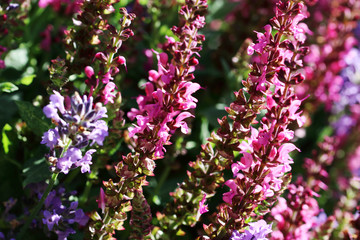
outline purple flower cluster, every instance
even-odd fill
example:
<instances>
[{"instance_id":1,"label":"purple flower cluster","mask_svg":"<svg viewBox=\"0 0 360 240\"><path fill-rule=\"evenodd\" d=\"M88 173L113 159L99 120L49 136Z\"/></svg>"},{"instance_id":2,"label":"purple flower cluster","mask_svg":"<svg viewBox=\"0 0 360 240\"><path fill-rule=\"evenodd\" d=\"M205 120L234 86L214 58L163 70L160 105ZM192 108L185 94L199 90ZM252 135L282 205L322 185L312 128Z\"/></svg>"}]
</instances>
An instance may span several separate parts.
<instances>
[{"instance_id":1,"label":"purple flower cluster","mask_svg":"<svg viewBox=\"0 0 360 240\"><path fill-rule=\"evenodd\" d=\"M332 111L337 114L342 114L333 125L334 129L336 129L336 135L343 136L347 134L353 126L355 126L357 120L355 116L352 116L353 107L360 104L360 66L357 64L360 60L360 50L356 48L352 48L349 52L345 57L346 66L341 73L343 80L343 84L340 91L340 100L334 103Z\"/></svg>"},{"instance_id":2,"label":"purple flower cluster","mask_svg":"<svg viewBox=\"0 0 360 240\"><path fill-rule=\"evenodd\" d=\"M4 209L1 209L0 221L6 224L4 225L3 225L1 230L9 229L9 231L7 232L0 232L0 240L15 240L15 234L17 225L19 225L20 224L19 217L12 213L11 212L11 211L15 206L17 202L17 199L15 199L11 197L11 198L4 202L2 202Z\"/></svg>"},{"instance_id":3,"label":"purple flower cluster","mask_svg":"<svg viewBox=\"0 0 360 240\"><path fill-rule=\"evenodd\" d=\"M84 148L90 144L90 146L96 143L101 146L105 138L108 134L108 127L106 122L99 119L107 117L106 112L106 108L100 103L93 104L93 98L85 95L81 98L77 92L72 98L65 98L55 91L50 97L50 103L43 108L43 113L55 123L56 127L44 133L41 143L45 145L51 149L48 159L52 167L52 171L59 171L67 174L71 168L81 167L81 173L89 172L92 158L92 154L97 151L91 148L83 155L80 149ZM61 152L58 158L57 152Z\"/></svg>"},{"instance_id":4,"label":"purple flower cluster","mask_svg":"<svg viewBox=\"0 0 360 240\"><path fill-rule=\"evenodd\" d=\"M8 239L11 240L17 240L14 238L6 238L4 234L1 232L0 233L0 240L4 240Z\"/></svg>"},{"instance_id":5,"label":"purple flower cluster","mask_svg":"<svg viewBox=\"0 0 360 240\"><path fill-rule=\"evenodd\" d=\"M267 235L272 232L271 228L273 224L268 224L263 220L258 220L260 221L250 223L247 225L249 225L248 229L246 229L244 233L241 233L235 230L232 233L230 240L267 240L266 235Z\"/></svg>"},{"instance_id":6,"label":"purple flower cluster","mask_svg":"<svg viewBox=\"0 0 360 240\"><path fill-rule=\"evenodd\" d=\"M59 240L67 239L68 235L76 233L75 231L71 226L72 224L77 223L82 226L86 225L89 219L84 213L82 209L77 209L79 203L74 201L73 202L69 201L69 197L77 193L73 192L70 194L66 194L65 189L61 187L58 191L52 190L48 196L45 201L45 210L42 212L43 218L42 220L43 224L47 226L48 230L53 232L57 234Z\"/></svg>"}]
</instances>

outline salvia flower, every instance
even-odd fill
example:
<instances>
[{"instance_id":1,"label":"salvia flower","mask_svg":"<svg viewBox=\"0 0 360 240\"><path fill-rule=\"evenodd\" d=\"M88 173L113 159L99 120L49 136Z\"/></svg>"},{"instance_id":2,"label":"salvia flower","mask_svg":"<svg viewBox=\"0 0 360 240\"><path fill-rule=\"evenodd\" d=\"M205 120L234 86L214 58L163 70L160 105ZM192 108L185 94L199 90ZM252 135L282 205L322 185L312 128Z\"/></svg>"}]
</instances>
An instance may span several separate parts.
<instances>
[{"instance_id":1,"label":"salvia flower","mask_svg":"<svg viewBox=\"0 0 360 240\"><path fill-rule=\"evenodd\" d=\"M265 236L272 232L272 224L267 224L264 220L260 220L256 222L249 223L248 229L246 229L244 233L241 233L235 230L233 231L231 236L229 240L265 240L269 239Z\"/></svg>"},{"instance_id":2,"label":"salvia flower","mask_svg":"<svg viewBox=\"0 0 360 240\"><path fill-rule=\"evenodd\" d=\"M294 26L307 15L306 7L303 2L293 1L278 1L276 8L276 15L265 28L265 33L257 33L258 41L248 48L248 53L257 55L253 60L249 77L243 82L244 88L235 93L236 99L226 109L232 122L226 117L218 120L220 128L212 134L208 144L202 146L202 150L196 161L189 163L193 170L188 172L188 179L181 184L172 195L175 201L166 207L164 216L160 221L165 226L176 220L172 215L190 220L181 224L194 225L189 216L196 216L201 198L199 189L207 193L208 197L214 196L216 188L225 181L222 171L231 167L235 179L230 179L225 183L231 190L223 195L224 203L218 206L217 211L214 215L212 224L204 225L205 234L199 239L229 238L234 230L244 230L246 218L252 215L259 205L267 205L260 212L265 213L283 191L290 180L288 173L291 169L292 160L289 154L295 150L299 150L295 145L289 142L294 136L294 132L288 128L291 123L297 122L299 126L303 125L305 120L300 109L301 102L295 94L292 86L300 83L304 80L304 76L296 70L301 69L303 56L308 52L307 48L302 46L304 39L299 35L300 29ZM261 109L265 109L266 113L259 123L256 118ZM200 200L198 201L186 201L189 192ZM176 229L166 229L170 237L176 235ZM239 153L240 159L234 162L235 153ZM305 32L306 26L300 25ZM184 209L195 209L188 211L181 211ZM274 35L272 29L278 30ZM261 125L255 129L256 124Z\"/></svg>"},{"instance_id":3,"label":"salvia flower","mask_svg":"<svg viewBox=\"0 0 360 240\"><path fill-rule=\"evenodd\" d=\"M319 225L319 221L317 217L319 215L320 211L317 201L314 197L320 196L313 191L312 191L302 179L298 179L297 184L289 184L289 192L286 199L281 197L278 200L278 204L271 210L271 214L275 220L276 224L276 230L271 238L272 239L305 239L312 239L310 234L311 230Z\"/></svg>"},{"instance_id":4,"label":"salvia flower","mask_svg":"<svg viewBox=\"0 0 360 240\"><path fill-rule=\"evenodd\" d=\"M109 39L102 39L102 44L95 44L92 46L87 46L86 41L84 43L82 47L87 48L87 51L79 51L86 53L82 56L77 54L78 50L73 49L73 54L77 57L83 58L82 60L71 64L70 67L74 64L78 64L83 67L87 78L85 82L90 88L89 96L93 95L94 91L97 91L97 97L101 98L99 101L105 104L114 103L116 85L113 81L115 77L120 71L119 67L124 66L126 70L126 59L122 56L115 56L118 52L124 41L134 34L129 27L131 23L135 18L135 14L127 12L126 8L120 8L120 12L122 16L119 22L121 24L119 29L109 23L106 16L108 11L114 11L112 4L115 4L116 2L109 3L105 2L95 4L91 2L85 2L82 6L83 10L76 19L79 21L79 29L68 33L69 41L74 41L70 36L80 34L81 38L85 40L83 36L85 31L89 42L96 38L101 33L109 36ZM92 64L96 59L99 64L99 68L94 68L88 65L86 66L82 66L86 62L88 62L87 64ZM94 56L92 62L89 62L88 53ZM91 15L94 17L94 21L88 21L88 16ZM107 47L101 50L101 46L105 46Z\"/></svg>"},{"instance_id":5,"label":"salvia flower","mask_svg":"<svg viewBox=\"0 0 360 240\"><path fill-rule=\"evenodd\" d=\"M119 162L116 167L117 174L120 178L119 183L114 183L110 181L103 183L107 188L106 195L106 199L114 199L121 196L116 200L120 206L117 206L118 212L129 211L127 205L133 197L135 191L141 191L142 186L148 183L144 175L151 176L155 167L154 160L163 158L166 150L165 146L171 144L170 139L172 134L179 128L183 133L188 133L189 129L185 119L194 116L188 111L195 108L197 99L191 95L200 89L200 85L191 81L195 78L193 74L195 67L200 62L196 59L201 49L201 43L204 41L205 37L197 32L205 25L205 18L200 16L205 13L207 6L207 0L186 0L179 13L182 19L181 26L172 28L173 33L178 37L178 41L168 37L168 42L165 44L172 57L171 61L166 53L160 53L153 51L157 58L158 62L157 70L153 70L149 71L149 80L145 85L145 95L141 95L137 97L138 109L133 108L127 115L132 120L136 120L136 124L128 129L129 134L134 147L134 152L122 157L123 161ZM114 202L106 201L107 205L106 212ZM120 60L118 61L123 64L124 62ZM113 234L108 231L109 235Z\"/></svg>"},{"instance_id":6,"label":"salvia flower","mask_svg":"<svg viewBox=\"0 0 360 240\"><path fill-rule=\"evenodd\" d=\"M84 226L87 222L88 218L85 214L82 209L78 209L78 203L74 201L69 201L69 197L76 194L76 192L72 192L71 194L67 194L64 188L60 188L58 191L54 190L50 192L45 201L45 205L42 214L43 216L42 223L47 226L48 230L57 234L59 240L65 240L70 234L74 234L76 232L73 228L74 223Z\"/></svg>"},{"instance_id":7,"label":"salvia flower","mask_svg":"<svg viewBox=\"0 0 360 240\"><path fill-rule=\"evenodd\" d=\"M52 166L52 171L59 171L66 174L73 168L81 167L81 173L89 172L92 158L92 154L97 151L93 149L88 150L83 157L81 149L94 144L102 145L105 138L108 134L108 128L106 122L100 118L106 118L106 108L100 103L93 104L93 98L85 95L81 98L79 94L75 93L73 97L65 105L65 98L54 90L54 94L50 96L50 103L43 108L43 113L55 123L56 127L44 133L41 143L49 147L51 151L47 158ZM58 156L56 150L63 152Z\"/></svg>"},{"instance_id":8,"label":"salvia flower","mask_svg":"<svg viewBox=\"0 0 360 240\"><path fill-rule=\"evenodd\" d=\"M341 72L341 76L343 79L343 83L341 87L339 101L335 102L332 108L332 112L336 114L340 114L340 116L333 124L337 136L343 137L350 132L351 129L356 125L357 119L356 114L352 114L352 108L360 104L360 67L357 65L360 60L360 50L356 48L352 48L345 57L344 60L347 65Z\"/></svg>"},{"instance_id":9,"label":"salvia flower","mask_svg":"<svg viewBox=\"0 0 360 240\"><path fill-rule=\"evenodd\" d=\"M279 31L273 35L271 25L265 26L265 34L258 34L258 42L249 47L249 53L256 52L259 56L259 60L253 64L253 70L248 77L257 84L256 90L266 96L265 116L261 119L259 128L250 127L250 134L239 146L240 160L230 165L235 178L224 182L231 190L223 195L224 204L220 208L217 222L221 227L223 220L228 222L226 232L230 229L241 229L245 220L243 216L249 216L262 201L266 201L270 205L276 201L276 196L282 192L287 183L287 174L291 169L292 159L289 154L295 150L300 151L294 144L289 142L294 136L294 132L287 127L293 122L297 122L300 127L304 124L305 120L300 109L301 102L295 94L292 86L300 83L304 80L304 76L296 70L302 67L302 58L307 48L302 46L304 40L299 28L305 29L304 25L298 27L294 26L307 15L306 7L302 2L278 1L276 11L276 16L271 19L272 26ZM288 39L280 40L285 35ZM228 213L231 217L226 217Z\"/></svg>"}]
</instances>

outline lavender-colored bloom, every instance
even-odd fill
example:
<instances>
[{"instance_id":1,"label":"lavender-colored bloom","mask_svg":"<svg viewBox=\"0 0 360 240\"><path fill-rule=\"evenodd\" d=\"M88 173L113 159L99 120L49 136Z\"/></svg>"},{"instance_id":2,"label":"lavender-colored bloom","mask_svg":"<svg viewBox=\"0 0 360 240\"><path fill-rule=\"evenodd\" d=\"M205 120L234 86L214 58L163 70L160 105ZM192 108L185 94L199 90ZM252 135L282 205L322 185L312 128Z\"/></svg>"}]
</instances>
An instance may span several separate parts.
<instances>
[{"instance_id":1,"label":"lavender-colored bloom","mask_svg":"<svg viewBox=\"0 0 360 240\"><path fill-rule=\"evenodd\" d=\"M74 201L69 201L70 196L77 193L67 194L64 188L60 188L58 191L52 190L45 201L45 209L42 213L44 217L41 222L47 226L49 230L57 234L58 239L66 239L71 234L77 233L72 227L72 224L77 223L82 226L86 225L88 221L88 217L84 213L82 209L78 209L78 203Z\"/></svg>"},{"instance_id":2,"label":"lavender-colored bloom","mask_svg":"<svg viewBox=\"0 0 360 240\"><path fill-rule=\"evenodd\" d=\"M64 97L60 95L60 93L56 91L54 91L54 94L50 96L50 101L53 106L57 108L60 112L61 113L63 114L65 112L64 101Z\"/></svg>"},{"instance_id":3,"label":"lavender-colored bloom","mask_svg":"<svg viewBox=\"0 0 360 240\"><path fill-rule=\"evenodd\" d=\"M342 136L346 135L355 124L355 120L349 116L348 115L344 115L340 117L340 119L333 124L334 129L335 129L337 137L338 136Z\"/></svg>"},{"instance_id":4,"label":"lavender-colored bloom","mask_svg":"<svg viewBox=\"0 0 360 240\"><path fill-rule=\"evenodd\" d=\"M82 226L86 225L88 221L89 218L86 216L82 209L77 209L75 212L75 216L74 221L78 223Z\"/></svg>"},{"instance_id":5,"label":"lavender-colored bloom","mask_svg":"<svg viewBox=\"0 0 360 240\"><path fill-rule=\"evenodd\" d=\"M360 23L359 21L355 29L354 30L354 34L359 41L360 39Z\"/></svg>"},{"instance_id":6,"label":"lavender-colored bloom","mask_svg":"<svg viewBox=\"0 0 360 240\"><path fill-rule=\"evenodd\" d=\"M64 105L64 98L58 92L54 91L54 94L50 96L50 103L44 107L43 111L46 116L61 124L61 127L67 126L71 122L71 126L70 133L76 134L80 128L82 131L86 130L89 132L97 128L99 119L107 117L106 113L107 111L105 107L103 107L101 103L97 103L94 107L92 97L88 97L85 95L81 98L79 94L75 93L71 100L71 105L67 110ZM104 124L102 122L101 126ZM104 129L104 127L101 128Z\"/></svg>"},{"instance_id":7,"label":"lavender-colored bloom","mask_svg":"<svg viewBox=\"0 0 360 240\"><path fill-rule=\"evenodd\" d=\"M340 101L335 103L335 111L338 112L345 109L346 105L350 105L360 103L360 68L359 64L360 58L360 50L356 48L352 48L345 57L344 59L347 65L341 73L342 78L343 76L344 82L341 91L340 90L341 97Z\"/></svg>"},{"instance_id":8,"label":"lavender-colored bloom","mask_svg":"<svg viewBox=\"0 0 360 240\"><path fill-rule=\"evenodd\" d=\"M42 138L41 144L44 144L51 149L53 149L58 143L59 137L60 137L57 129L55 128L56 129L51 129L44 133L43 137Z\"/></svg>"},{"instance_id":9,"label":"lavender-colored bloom","mask_svg":"<svg viewBox=\"0 0 360 240\"><path fill-rule=\"evenodd\" d=\"M46 209L50 207L52 205L53 208L59 208L61 205L61 200L57 195L57 194L59 191L58 192L54 190L50 192L47 197L44 203L44 205ZM41 196L40 197L41 199Z\"/></svg>"},{"instance_id":10,"label":"lavender-colored bloom","mask_svg":"<svg viewBox=\"0 0 360 240\"><path fill-rule=\"evenodd\" d=\"M103 144L103 142L106 136L108 136L108 127L105 121L101 120L97 120L99 121L96 121L94 130L89 134L88 138L93 141L92 142L91 144L92 146L95 142L99 145L102 146Z\"/></svg>"},{"instance_id":11,"label":"lavender-colored bloom","mask_svg":"<svg viewBox=\"0 0 360 240\"><path fill-rule=\"evenodd\" d=\"M360 50L356 48L352 48L344 58L347 65L342 71L341 75L343 79L343 83L342 87L340 91L340 97L339 101L335 102L332 111L337 114L342 114L333 125L337 135L342 136L347 134L355 124L355 119L354 119L346 113L351 110L352 106L360 104L360 67L358 63L360 60Z\"/></svg>"},{"instance_id":12,"label":"lavender-colored bloom","mask_svg":"<svg viewBox=\"0 0 360 240\"><path fill-rule=\"evenodd\" d=\"M50 212L45 210L43 213L44 217L42 221L43 221L43 224L46 224L49 230L51 231L56 223L57 226L61 218L61 216L56 213L54 209L52 213Z\"/></svg>"},{"instance_id":13,"label":"lavender-colored bloom","mask_svg":"<svg viewBox=\"0 0 360 240\"><path fill-rule=\"evenodd\" d=\"M91 149L87 151L82 159L76 163L76 166L81 167L81 171L82 173L89 172L90 174L90 166L92 163L92 154L97 151L93 149Z\"/></svg>"},{"instance_id":14,"label":"lavender-colored bloom","mask_svg":"<svg viewBox=\"0 0 360 240\"><path fill-rule=\"evenodd\" d=\"M50 103L42 109L46 116L56 122L56 127L47 131L44 135L41 143L49 147L52 151L48 157L49 161L52 166L53 171L58 171L67 174L72 168L81 167L81 173L90 172L91 158L91 154L95 152L95 150L89 150L83 158L82 153L80 149L87 147L90 141L92 146L95 143L102 145L105 138L108 134L108 127L106 122L99 119L107 117L106 113L107 109L100 103L94 105L92 97L87 97L85 94L82 98L78 93L74 94L68 104L64 103L65 98L55 91L54 94L50 96ZM58 151L61 153L66 146L68 148L62 157L57 156L57 152L56 149L63 148ZM71 142L70 146L67 145Z\"/></svg>"},{"instance_id":15,"label":"lavender-colored bloom","mask_svg":"<svg viewBox=\"0 0 360 240\"><path fill-rule=\"evenodd\" d=\"M320 226L325 223L328 217L326 213L325 213L323 209L321 209L319 214L317 215L319 216L314 216L313 219L313 224L312 228L316 228L316 227Z\"/></svg>"},{"instance_id":16,"label":"lavender-colored bloom","mask_svg":"<svg viewBox=\"0 0 360 240\"><path fill-rule=\"evenodd\" d=\"M73 166L74 164L75 166L77 162L82 159L82 154L80 150L74 147L72 147L68 149L68 151L63 155L65 156L59 159L58 158L57 167L58 169L66 175Z\"/></svg>"},{"instance_id":17,"label":"lavender-colored bloom","mask_svg":"<svg viewBox=\"0 0 360 240\"><path fill-rule=\"evenodd\" d=\"M49 104L43 108L43 111L47 118L53 119L55 121L60 121L60 118L57 112L57 110L55 106L51 104Z\"/></svg>"},{"instance_id":18,"label":"lavender-colored bloom","mask_svg":"<svg viewBox=\"0 0 360 240\"><path fill-rule=\"evenodd\" d=\"M58 236L58 240L67 240L67 238L70 234L74 234L77 232L71 228L68 228L63 231L55 231L55 232Z\"/></svg>"},{"instance_id":19,"label":"lavender-colored bloom","mask_svg":"<svg viewBox=\"0 0 360 240\"><path fill-rule=\"evenodd\" d=\"M259 220L259 221L251 223L249 223L249 227L244 233L240 233L237 231L233 231L232 235L229 240L267 240L266 235L267 235L272 232L271 228L272 224L268 224L263 220Z\"/></svg>"}]
</instances>

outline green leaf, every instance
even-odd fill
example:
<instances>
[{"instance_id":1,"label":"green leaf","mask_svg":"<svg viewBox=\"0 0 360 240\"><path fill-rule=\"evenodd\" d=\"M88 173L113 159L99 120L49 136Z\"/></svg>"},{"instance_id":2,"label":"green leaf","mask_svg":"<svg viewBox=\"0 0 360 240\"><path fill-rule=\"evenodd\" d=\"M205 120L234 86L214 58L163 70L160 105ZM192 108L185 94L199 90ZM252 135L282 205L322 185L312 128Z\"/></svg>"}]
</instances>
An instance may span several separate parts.
<instances>
[{"instance_id":1,"label":"green leaf","mask_svg":"<svg viewBox=\"0 0 360 240\"><path fill-rule=\"evenodd\" d=\"M12 83L10 82L2 82L4 83L0 83L0 92L5 92L10 93L18 90L18 87Z\"/></svg>"},{"instance_id":2,"label":"green leaf","mask_svg":"<svg viewBox=\"0 0 360 240\"><path fill-rule=\"evenodd\" d=\"M9 139L6 134L6 131L8 131L12 130L12 128L9 124L5 124L5 125L2 130L2 140L3 148L6 155L9 151L9 146L11 145L11 141Z\"/></svg>"},{"instance_id":3,"label":"green leaf","mask_svg":"<svg viewBox=\"0 0 360 240\"><path fill-rule=\"evenodd\" d=\"M45 158L40 158L42 159L31 159L26 162L25 163L23 171L24 179L23 183L23 187L24 187L31 183L35 183L43 181L50 178L51 174L48 164L46 162Z\"/></svg>"},{"instance_id":4,"label":"green leaf","mask_svg":"<svg viewBox=\"0 0 360 240\"><path fill-rule=\"evenodd\" d=\"M24 77L20 80L20 83L27 86L31 84L33 81L33 80L36 76L35 74L31 74L33 75L29 75Z\"/></svg>"},{"instance_id":5,"label":"green leaf","mask_svg":"<svg viewBox=\"0 0 360 240\"><path fill-rule=\"evenodd\" d=\"M17 70L21 71L25 66L28 62L29 58L28 57L28 50L25 48L20 48L13 50L9 51L9 52L5 59L5 64L6 66L10 66L16 69Z\"/></svg>"},{"instance_id":6,"label":"green leaf","mask_svg":"<svg viewBox=\"0 0 360 240\"><path fill-rule=\"evenodd\" d=\"M20 114L21 118L25 121L29 128L36 134L40 136L42 136L44 132L48 130L50 127L50 121L46 118L41 109L32 105L31 103L22 101L16 101Z\"/></svg>"},{"instance_id":7,"label":"green leaf","mask_svg":"<svg viewBox=\"0 0 360 240\"><path fill-rule=\"evenodd\" d=\"M202 142L202 143L206 143L207 142L207 138L210 136L209 126L209 122L207 118L206 117L202 117L201 120L201 125L200 138Z\"/></svg>"}]
</instances>

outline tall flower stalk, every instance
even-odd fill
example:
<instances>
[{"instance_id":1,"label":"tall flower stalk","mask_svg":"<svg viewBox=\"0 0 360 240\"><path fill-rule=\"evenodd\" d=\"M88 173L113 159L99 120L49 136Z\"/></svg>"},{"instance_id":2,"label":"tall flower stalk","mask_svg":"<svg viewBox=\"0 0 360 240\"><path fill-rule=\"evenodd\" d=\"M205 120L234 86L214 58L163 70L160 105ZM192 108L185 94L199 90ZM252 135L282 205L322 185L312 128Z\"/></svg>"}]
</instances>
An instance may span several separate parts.
<instances>
[{"instance_id":1,"label":"tall flower stalk","mask_svg":"<svg viewBox=\"0 0 360 240\"><path fill-rule=\"evenodd\" d=\"M149 71L149 81L145 85L146 95L137 97L138 109L133 109L128 114L128 118L137 120L133 127L129 128L129 135L134 141L134 152L127 155L116 165L116 172L120 179L115 183L111 180L104 182L105 190L103 210L105 217L101 220L96 217L92 218L104 225L101 229L92 228L93 236L98 237L111 236L114 230L121 230L123 221L127 218L126 214L129 210L135 195L142 191L142 186L147 185L146 176L152 176L155 166L154 160L163 158L165 153L165 146L170 144L170 137L179 127L183 133L188 133L189 129L184 119L194 116L188 110L195 108L197 100L191 95L201 88L199 84L191 82L194 78L193 73L198 62L195 56L201 49L201 44L205 37L197 32L205 25L205 18L202 16L208 4L205 0L187 0L179 13L183 21L182 27L173 27L172 30L179 40L169 37L167 41L167 48L172 56L170 62L167 54L154 51L158 60L158 69ZM143 236L149 235L151 228L140 226L145 223L141 221L131 221L134 232L138 229L148 229L148 231L140 232ZM147 218L144 212L132 211L132 219Z\"/></svg>"},{"instance_id":2,"label":"tall flower stalk","mask_svg":"<svg viewBox=\"0 0 360 240\"><path fill-rule=\"evenodd\" d=\"M214 222L205 228L206 233L201 239L228 239L231 235L233 230L242 230L245 226L245 220L252 215L257 206L266 202L268 207L276 200L276 196L283 191L289 180L287 173L291 169L289 153L297 148L292 144L287 142L293 138L293 131L287 128L290 123L297 121L299 126L303 126L304 120L299 109L301 102L294 93L293 85L301 83L304 79L303 75L297 71L302 65L302 59L309 49L302 46L306 38L306 25L298 23L307 16L306 8L302 1L279 1L276 6L276 15L271 21L271 25L265 26L265 33L258 33L258 42L250 46L248 50L249 54L256 52L259 56L257 61L253 61L248 79L242 82L245 88L235 93L236 99L226 110L233 122L231 128L226 117L219 121L220 127L209 140L216 146L214 150L209 143L203 146L203 150L196 161L189 164L194 170L188 173L189 178L173 193L174 202L167 206L159 220L169 239L175 235L181 225L194 225L197 220L196 215L200 205L200 201L205 194L209 198L215 194L215 189L224 182L222 171L231 165L235 178L227 181L226 185L232 190L224 195L224 203L219 206L217 214L213 216ZM260 123L260 127L257 131L252 125L257 123L255 118L261 109L268 110ZM234 163L235 153L241 153L241 160ZM278 32L272 33L273 28Z\"/></svg>"},{"instance_id":3,"label":"tall flower stalk","mask_svg":"<svg viewBox=\"0 0 360 240\"><path fill-rule=\"evenodd\" d=\"M295 95L293 85L301 84L305 77L297 70L303 66L302 59L309 49L302 46L306 38L307 25L299 22L308 16L306 7L302 1L279 1L276 6L275 17L271 19L271 26L279 32L272 35L270 25L265 26L266 34L258 34L258 42L249 48L249 53L257 52L260 56L260 63L264 64L264 68L260 65L258 75L260 84L257 90L263 91L266 95L266 114L261 120L259 129L252 128L251 133L240 145L241 160L232 164L231 168L235 178L228 180L225 184L230 188L230 192L224 194L223 198L225 202L218 207L219 211L215 218L215 222L205 227L206 235L202 239L227 236L233 230L240 230L244 228L246 219L257 216L253 213L261 204L263 209L258 210L259 214L267 213L268 209L276 200L276 196L283 191L287 183L287 175L290 171L292 160L288 153L294 150L299 150L295 145L288 142L293 138L294 132L287 126L296 121L301 128L305 120L300 111L301 100ZM266 66L266 62L271 64Z\"/></svg>"}]
</instances>

